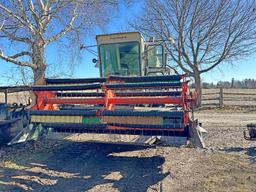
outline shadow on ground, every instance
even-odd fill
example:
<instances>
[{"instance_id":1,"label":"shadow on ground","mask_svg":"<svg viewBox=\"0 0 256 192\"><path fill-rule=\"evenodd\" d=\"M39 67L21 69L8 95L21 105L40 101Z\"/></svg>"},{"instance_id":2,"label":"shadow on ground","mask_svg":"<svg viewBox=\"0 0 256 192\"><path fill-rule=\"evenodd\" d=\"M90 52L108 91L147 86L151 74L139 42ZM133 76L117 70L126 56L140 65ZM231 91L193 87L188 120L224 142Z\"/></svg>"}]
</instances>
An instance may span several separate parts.
<instances>
[{"instance_id":1,"label":"shadow on ground","mask_svg":"<svg viewBox=\"0 0 256 192\"><path fill-rule=\"evenodd\" d=\"M28 191L32 190L37 191L63 191L67 192L72 191L76 192L85 191L125 191L129 192L134 191L146 191L150 186L155 184L164 179L170 173L162 173L161 166L165 161L163 157L154 155L147 157L132 155L132 152L139 150L144 150L148 147L143 146L121 145L113 144L91 143L86 143L68 142L60 147L54 148L47 154L38 152L38 153L27 155L25 159L21 157L4 164L0 168L0 191Z\"/></svg>"},{"instance_id":2,"label":"shadow on ground","mask_svg":"<svg viewBox=\"0 0 256 192\"><path fill-rule=\"evenodd\" d=\"M222 150L223 151L224 151L228 153L243 153L247 155L248 155L248 156L253 163L256 163L256 147L249 147L245 148L241 147L227 147Z\"/></svg>"}]
</instances>

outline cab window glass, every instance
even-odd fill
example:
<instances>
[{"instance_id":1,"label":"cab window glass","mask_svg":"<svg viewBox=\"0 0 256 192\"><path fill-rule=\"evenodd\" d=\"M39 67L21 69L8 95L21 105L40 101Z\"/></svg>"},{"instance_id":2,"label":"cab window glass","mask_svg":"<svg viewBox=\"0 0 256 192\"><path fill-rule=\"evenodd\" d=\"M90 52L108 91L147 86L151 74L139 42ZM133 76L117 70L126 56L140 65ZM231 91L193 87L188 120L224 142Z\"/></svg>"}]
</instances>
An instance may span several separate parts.
<instances>
[{"instance_id":1,"label":"cab window glass","mask_svg":"<svg viewBox=\"0 0 256 192\"><path fill-rule=\"evenodd\" d=\"M147 47L148 57L148 67L162 67L163 65L163 46L161 45L150 45Z\"/></svg>"},{"instance_id":2,"label":"cab window glass","mask_svg":"<svg viewBox=\"0 0 256 192\"><path fill-rule=\"evenodd\" d=\"M102 75L105 77L112 75L132 76L136 76L140 75L140 62L139 47L139 43L137 42L128 42L126 43L121 43L111 44L101 45L100 48L100 59L102 70Z\"/></svg>"}]
</instances>

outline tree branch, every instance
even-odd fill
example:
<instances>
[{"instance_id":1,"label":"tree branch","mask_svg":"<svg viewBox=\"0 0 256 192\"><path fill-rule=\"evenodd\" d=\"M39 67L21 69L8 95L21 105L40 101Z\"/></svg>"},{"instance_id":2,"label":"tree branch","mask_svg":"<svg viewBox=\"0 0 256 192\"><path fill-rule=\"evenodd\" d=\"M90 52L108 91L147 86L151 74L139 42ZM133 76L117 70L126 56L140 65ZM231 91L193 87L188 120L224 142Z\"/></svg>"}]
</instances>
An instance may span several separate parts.
<instances>
[{"instance_id":1,"label":"tree branch","mask_svg":"<svg viewBox=\"0 0 256 192\"><path fill-rule=\"evenodd\" d=\"M45 13L45 5L43 1L41 0L37 0L37 2L39 6L43 13L44 11Z\"/></svg>"},{"instance_id":2,"label":"tree branch","mask_svg":"<svg viewBox=\"0 0 256 192\"><path fill-rule=\"evenodd\" d=\"M34 5L32 0L29 0L29 4L28 2L30 13L31 11L31 14L33 17L37 25L37 27L40 27L40 20L36 13Z\"/></svg>"},{"instance_id":3,"label":"tree branch","mask_svg":"<svg viewBox=\"0 0 256 192\"><path fill-rule=\"evenodd\" d=\"M27 43L32 43L32 41L28 38L16 36L14 33L11 33L6 30L2 28L2 30L1 30L6 36L8 38L11 40L16 41Z\"/></svg>"},{"instance_id":4,"label":"tree branch","mask_svg":"<svg viewBox=\"0 0 256 192\"><path fill-rule=\"evenodd\" d=\"M45 40L46 44L49 44L50 42L58 40L60 38L70 31L72 29L74 21L75 21L78 16L78 14L76 12L76 7L73 12L73 16L72 17L68 23L60 32L46 40L46 42Z\"/></svg>"},{"instance_id":5,"label":"tree branch","mask_svg":"<svg viewBox=\"0 0 256 192\"><path fill-rule=\"evenodd\" d=\"M4 55L1 49L0 50L0 58L6 61L7 62L11 62L15 64L20 66L24 66L31 67L31 68L36 69L36 65L35 65L32 63L31 62L19 61L13 58L14 56L9 57Z\"/></svg>"},{"instance_id":6,"label":"tree branch","mask_svg":"<svg viewBox=\"0 0 256 192\"><path fill-rule=\"evenodd\" d=\"M17 20L21 23L24 24L24 21L16 14L1 4L0 5L0 9L1 9L11 16Z\"/></svg>"},{"instance_id":7,"label":"tree branch","mask_svg":"<svg viewBox=\"0 0 256 192\"><path fill-rule=\"evenodd\" d=\"M23 25L26 26L33 34L34 30L33 27L26 17L22 17L24 16L20 17L20 16L16 14L12 11L6 7L1 4L0 5L0 9L1 9L13 18L14 18ZM21 5L19 4L18 10L24 11L24 8L20 6L23 4L21 2Z\"/></svg>"},{"instance_id":8,"label":"tree branch","mask_svg":"<svg viewBox=\"0 0 256 192\"><path fill-rule=\"evenodd\" d=\"M1 31L4 25L5 21L5 19L0 26L0 31Z\"/></svg>"},{"instance_id":9,"label":"tree branch","mask_svg":"<svg viewBox=\"0 0 256 192\"><path fill-rule=\"evenodd\" d=\"M21 52L16 54L12 56L9 56L9 58L14 59L19 58L17 57L28 56L32 57L32 53L27 51L23 51Z\"/></svg>"}]
</instances>

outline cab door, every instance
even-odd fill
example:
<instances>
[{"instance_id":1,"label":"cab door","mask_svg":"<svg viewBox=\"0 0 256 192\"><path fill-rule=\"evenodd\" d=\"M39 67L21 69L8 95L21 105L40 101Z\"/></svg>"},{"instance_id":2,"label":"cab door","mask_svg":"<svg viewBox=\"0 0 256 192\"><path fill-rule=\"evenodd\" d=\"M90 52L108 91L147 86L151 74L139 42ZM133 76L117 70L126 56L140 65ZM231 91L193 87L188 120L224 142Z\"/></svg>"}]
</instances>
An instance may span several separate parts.
<instances>
[{"instance_id":1,"label":"cab door","mask_svg":"<svg viewBox=\"0 0 256 192\"><path fill-rule=\"evenodd\" d=\"M146 45L145 53L146 57L146 68L145 70L146 74L145 74L146 76L151 75L164 75L166 66L164 49L163 45L159 43L155 42L148 42Z\"/></svg>"}]
</instances>

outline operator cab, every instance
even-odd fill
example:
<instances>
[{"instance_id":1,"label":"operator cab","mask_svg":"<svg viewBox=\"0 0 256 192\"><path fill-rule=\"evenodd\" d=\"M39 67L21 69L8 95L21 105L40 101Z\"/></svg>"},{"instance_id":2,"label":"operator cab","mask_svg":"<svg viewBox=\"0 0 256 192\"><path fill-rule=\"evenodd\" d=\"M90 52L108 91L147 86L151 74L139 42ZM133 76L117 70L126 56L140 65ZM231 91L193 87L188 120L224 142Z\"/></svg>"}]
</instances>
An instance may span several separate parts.
<instances>
[{"instance_id":1,"label":"operator cab","mask_svg":"<svg viewBox=\"0 0 256 192\"><path fill-rule=\"evenodd\" d=\"M101 77L107 77L111 75L124 76L138 76L159 75L163 75L165 71L166 65L165 53L164 48L161 42L156 42L152 40L146 43L140 33L136 32L129 32L127 33L118 33L114 34L100 35L96 36L97 43L99 56L98 62L100 69L100 73Z\"/></svg>"}]
</instances>

